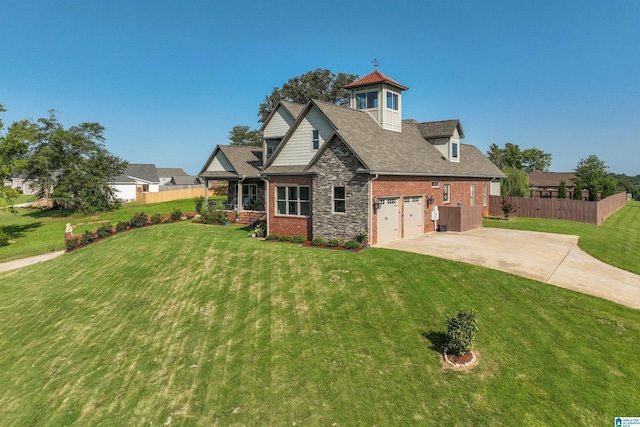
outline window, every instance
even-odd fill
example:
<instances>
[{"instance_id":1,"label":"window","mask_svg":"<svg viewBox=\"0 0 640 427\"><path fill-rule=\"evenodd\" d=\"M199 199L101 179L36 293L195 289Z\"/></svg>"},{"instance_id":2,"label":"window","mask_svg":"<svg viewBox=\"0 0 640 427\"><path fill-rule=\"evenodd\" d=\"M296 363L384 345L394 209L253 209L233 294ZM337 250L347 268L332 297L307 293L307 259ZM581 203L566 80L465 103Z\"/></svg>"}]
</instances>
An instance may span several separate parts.
<instances>
[{"instance_id":1,"label":"window","mask_svg":"<svg viewBox=\"0 0 640 427\"><path fill-rule=\"evenodd\" d=\"M362 92L356 94L356 109L363 110L361 109L378 108L378 91L371 91L369 92Z\"/></svg>"},{"instance_id":2,"label":"window","mask_svg":"<svg viewBox=\"0 0 640 427\"><path fill-rule=\"evenodd\" d=\"M476 185L472 184L470 186L470 206L474 206L475 192L475 186Z\"/></svg>"},{"instance_id":3,"label":"window","mask_svg":"<svg viewBox=\"0 0 640 427\"><path fill-rule=\"evenodd\" d=\"M453 159L457 159L458 157L458 143L454 142L452 142L451 145L451 156Z\"/></svg>"},{"instance_id":4,"label":"window","mask_svg":"<svg viewBox=\"0 0 640 427\"><path fill-rule=\"evenodd\" d=\"M398 110L398 94L391 92L387 91L387 108L395 110Z\"/></svg>"},{"instance_id":5,"label":"window","mask_svg":"<svg viewBox=\"0 0 640 427\"><path fill-rule=\"evenodd\" d=\"M483 187L483 206L487 206L487 184L484 184Z\"/></svg>"},{"instance_id":6,"label":"window","mask_svg":"<svg viewBox=\"0 0 640 427\"><path fill-rule=\"evenodd\" d=\"M304 216L309 216L310 212L310 191L308 186L290 186L286 187L276 187L276 196L277 214L281 215Z\"/></svg>"},{"instance_id":7,"label":"window","mask_svg":"<svg viewBox=\"0 0 640 427\"><path fill-rule=\"evenodd\" d=\"M346 194L345 187L339 187L335 186L337 187L333 187L333 213L346 213Z\"/></svg>"},{"instance_id":8,"label":"window","mask_svg":"<svg viewBox=\"0 0 640 427\"><path fill-rule=\"evenodd\" d=\"M319 131L317 130L312 130L312 146L313 150L318 150L319 148L320 143L319 136Z\"/></svg>"},{"instance_id":9,"label":"window","mask_svg":"<svg viewBox=\"0 0 640 427\"><path fill-rule=\"evenodd\" d=\"M439 188L440 184L440 182L438 181L432 181L431 184L432 188Z\"/></svg>"},{"instance_id":10,"label":"window","mask_svg":"<svg viewBox=\"0 0 640 427\"><path fill-rule=\"evenodd\" d=\"M445 203L449 203L450 201L450 184L444 184L443 189L443 202Z\"/></svg>"}]
</instances>

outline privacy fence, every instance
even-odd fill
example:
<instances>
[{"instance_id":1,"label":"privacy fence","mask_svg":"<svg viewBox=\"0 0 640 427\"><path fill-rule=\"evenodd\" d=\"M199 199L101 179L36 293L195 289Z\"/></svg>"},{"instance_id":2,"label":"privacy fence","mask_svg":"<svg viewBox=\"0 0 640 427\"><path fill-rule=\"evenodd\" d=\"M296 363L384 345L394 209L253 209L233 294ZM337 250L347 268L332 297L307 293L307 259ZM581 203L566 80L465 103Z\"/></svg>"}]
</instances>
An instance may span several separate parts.
<instances>
[{"instance_id":1,"label":"privacy fence","mask_svg":"<svg viewBox=\"0 0 640 427\"><path fill-rule=\"evenodd\" d=\"M140 192L136 194L136 202L148 204L149 203L153 203L164 202L182 199L194 198L202 196L205 196L205 190L204 185L200 187L195 187L178 189L164 190L159 192L145 193ZM216 185L209 187L209 196L218 195L226 195L227 193L228 187L226 183L222 184Z\"/></svg>"},{"instance_id":2,"label":"privacy fence","mask_svg":"<svg viewBox=\"0 0 640 427\"><path fill-rule=\"evenodd\" d=\"M626 204L626 192L621 192L596 202L567 199L549 198L531 198L507 197L508 201L512 204L513 210L509 215L521 217L571 220L597 225L602 224L608 217ZM502 196L490 196L489 213L493 216L502 216Z\"/></svg>"}]
</instances>

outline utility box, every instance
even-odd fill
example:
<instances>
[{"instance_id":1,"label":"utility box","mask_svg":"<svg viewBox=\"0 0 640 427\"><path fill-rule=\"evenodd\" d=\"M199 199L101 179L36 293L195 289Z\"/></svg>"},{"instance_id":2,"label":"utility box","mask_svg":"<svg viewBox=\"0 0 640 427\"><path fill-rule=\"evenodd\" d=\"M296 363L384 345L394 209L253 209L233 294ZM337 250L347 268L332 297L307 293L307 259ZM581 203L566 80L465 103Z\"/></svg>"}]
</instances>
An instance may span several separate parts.
<instances>
[{"instance_id":1,"label":"utility box","mask_svg":"<svg viewBox=\"0 0 640 427\"><path fill-rule=\"evenodd\" d=\"M439 211L438 206L433 206L433 208L430 214L431 216L431 221L438 221L439 219Z\"/></svg>"}]
</instances>

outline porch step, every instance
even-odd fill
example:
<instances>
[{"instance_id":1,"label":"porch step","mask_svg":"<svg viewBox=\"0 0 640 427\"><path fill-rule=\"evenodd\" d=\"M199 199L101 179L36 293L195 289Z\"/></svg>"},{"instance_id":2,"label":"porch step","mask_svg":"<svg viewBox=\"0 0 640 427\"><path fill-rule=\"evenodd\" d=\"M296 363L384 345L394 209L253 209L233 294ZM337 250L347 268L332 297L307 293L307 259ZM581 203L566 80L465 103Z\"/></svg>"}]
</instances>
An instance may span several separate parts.
<instances>
[{"instance_id":1,"label":"porch step","mask_svg":"<svg viewBox=\"0 0 640 427\"><path fill-rule=\"evenodd\" d=\"M265 212L257 211L242 211L240 214L238 223L244 225L250 225L259 220L263 217L265 216Z\"/></svg>"}]
</instances>

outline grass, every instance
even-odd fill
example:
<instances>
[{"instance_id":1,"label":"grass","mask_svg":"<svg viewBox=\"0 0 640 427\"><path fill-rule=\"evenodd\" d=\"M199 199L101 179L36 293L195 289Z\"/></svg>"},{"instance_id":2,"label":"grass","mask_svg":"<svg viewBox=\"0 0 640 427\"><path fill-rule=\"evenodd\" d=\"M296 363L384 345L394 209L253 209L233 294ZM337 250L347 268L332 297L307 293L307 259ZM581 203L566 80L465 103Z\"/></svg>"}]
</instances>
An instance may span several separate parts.
<instances>
[{"instance_id":1,"label":"grass","mask_svg":"<svg viewBox=\"0 0 640 427\"><path fill-rule=\"evenodd\" d=\"M607 263L640 275L640 202L627 202L626 206L612 215L600 226L571 221L528 218L510 217L510 221L500 221L487 219L483 220L483 227L504 228L575 235L579 236L578 246L591 255Z\"/></svg>"},{"instance_id":2,"label":"grass","mask_svg":"<svg viewBox=\"0 0 640 427\"><path fill-rule=\"evenodd\" d=\"M67 223L71 223L74 229L74 234L80 235L86 230L93 230L105 223L110 223L114 225L121 220L130 220L135 212L144 212L150 216L155 212L160 212L164 215L178 209L184 212L193 212L195 208L193 198L168 202L149 204L134 203L125 204L119 209L109 212L103 212L88 216L80 214L76 214L69 210L44 210L16 208L17 214L13 214L8 210L0 210L0 224L15 243L5 247L0 247L0 262L8 261L65 249L64 248L64 234Z\"/></svg>"},{"instance_id":3,"label":"grass","mask_svg":"<svg viewBox=\"0 0 640 427\"><path fill-rule=\"evenodd\" d=\"M18 204L34 202L38 200L38 196L33 194L22 194L18 196L19 197L15 200L14 204Z\"/></svg>"},{"instance_id":4,"label":"grass","mask_svg":"<svg viewBox=\"0 0 640 427\"><path fill-rule=\"evenodd\" d=\"M373 425L611 425L614 417L638 413L637 386L640 382L640 319L637 311L604 300L492 270L409 253L375 249L354 253L321 250L246 238L247 229L198 225L182 222L124 233L43 264L0 274L0 415L4 426L43 425ZM468 372L444 370L438 350L443 342L445 315L461 308L476 308L479 322L477 342L480 364Z\"/></svg>"}]
</instances>

